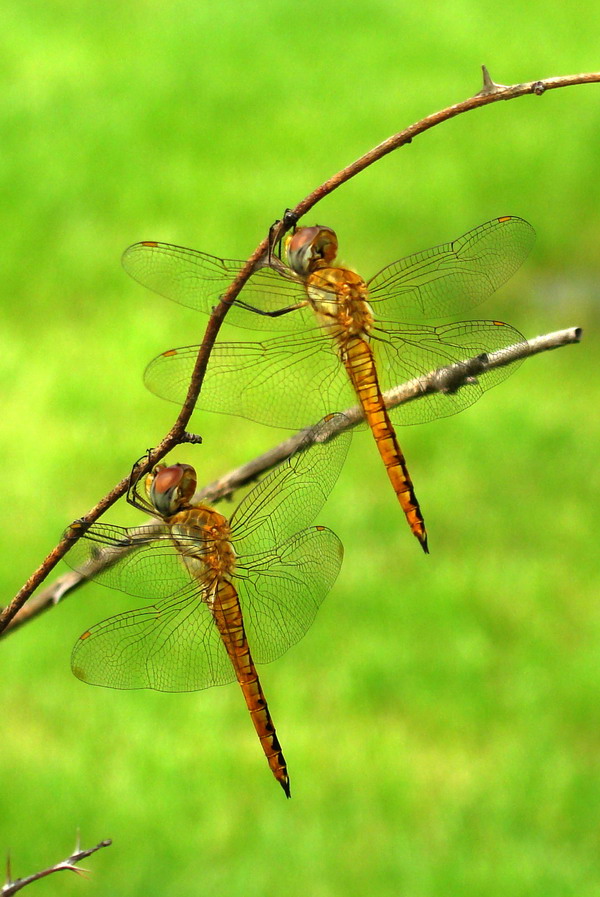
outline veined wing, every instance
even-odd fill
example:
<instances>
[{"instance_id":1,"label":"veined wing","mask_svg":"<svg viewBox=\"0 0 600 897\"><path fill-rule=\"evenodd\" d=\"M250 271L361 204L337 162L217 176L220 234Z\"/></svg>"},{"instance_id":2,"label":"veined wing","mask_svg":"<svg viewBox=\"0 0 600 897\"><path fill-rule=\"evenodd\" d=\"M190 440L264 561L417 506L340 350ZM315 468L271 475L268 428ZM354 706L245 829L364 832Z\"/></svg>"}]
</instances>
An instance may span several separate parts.
<instances>
[{"instance_id":1,"label":"veined wing","mask_svg":"<svg viewBox=\"0 0 600 897\"><path fill-rule=\"evenodd\" d=\"M350 431L345 431L327 442L317 442L304 449L300 447L293 455L266 476L240 503L230 519L231 539L239 558L269 551L281 544L312 521L321 509L336 481L345 459L351 438ZM328 426L325 420L322 427L323 433L327 432Z\"/></svg>"},{"instance_id":2,"label":"veined wing","mask_svg":"<svg viewBox=\"0 0 600 897\"><path fill-rule=\"evenodd\" d=\"M147 606L115 615L84 632L72 651L72 669L77 677L91 684L124 689L148 688L171 692L192 691L233 681L236 677L209 608L202 598L207 586L190 577L175 548L146 534L146 542L140 530L156 531L156 527L139 528L135 533L137 544L130 530L97 524L88 532L93 547L72 552L69 560L74 568L89 560L98 560L98 552L112 551L121 557L95 577L99 582L130 593L154 598L166 588L179 590ZM340 542L334 534L322 527L312 527L290 538L282 545L260 555L248 553L244 548L251 543L240 539L235 547L242 550L236 577L249 644L257 662L268 662L281 654L302 637L310 625L322 600L337 576L343 554Z\"/></svg>"},{"instance_id":3,"label":"veined wing","mask_svg":"<svg viewBox=\"0 0 600 897\"><path fill-rule=\"evenodd\" d=\"M123 689L149 688L160 691L177 692L197 690L234 681L236 677L209 609L201 600L197 589L195 594L180 594L144 607L112 616L83 633L73 649L71 661L73 673L79 678L91 684Z\"/></svg>"},{"instance_id":4,"label":"veined wing","mask_svg":"<svg viewBox=\"0 0 600 897\"><path fill-rule=\"evenodd\" d=\"M191 577L170 537L169 528L164 524L128 529L96 523L66 556L67 562L76 569L87 562L115 559L111 564L93 576L100 583L136 596L152 599L155 603L108 618L84 633L73 648L72 667L76 677L92 684L124 689L149 688L164 691L189 691L233 681L235 676L209 609L201 598L209 586ZM190 539L190 547L198 548L197 540Z\"/></svg>"},{"instance_id":5,"label":"veined wing","mask_svg":"<svg viewBox=\"0 0 600 897\"><path fill-rule=\"evenodd\" d=\"M244 554L240 556L235 581L245 622L246 631L254 659L259 663L267 663L277 658L302 638L312 623L320 605L337 578L343 557L343 548L337 536L325 527L311 527L300 532L276 548L261 554Z\"/></svg>"},{"instance_id":6,"label":"veined wing","mask_svg":"<svg viewBox=\"0 0 600 897\"><path fill-rule=\"evenodd\" d=\"M525 220L512 216L504 216L484 223L455 240L403 258L381 270L369 282L369 299L376 318L400 322L445 318L466 312L480 304L513 275L528 255L534 243L535 231Z\"/></svg>"},{"instance_id":7,"label":"veined wing","mask_svg":"<svg viewBox=\"0 0 600 897\"><path fill-rule=\"evenodd\" d=\"M343 410L357 403L355 394L331 339L314 329L303 334L291 335L259 343L218 343L211 353L205 378L197 404L198 409L239 416L261 423L291 429L298 429L311 424L332 412ZM193 346L169 350L151 361L143 375L146 386L160 397L182 405L186 395L199 347Z\"/></svg>"},{"instance_id":8,"label":"veined wing","mask_svg":"<svg viewBox=\"0 0 600 897\"><path fill-rule=\"evenodd\" d=\"M290 336L259 343L220 343L213 349L204 385L197 404L198 409L240 416L260 423L292 429L301 429L326 414L352 407L358 401L330 338L314 332L311 340ZM525 337L515 328L497 321L471 321L433 327L384 321L376 329L371 343L376 361L379 381L383 391L452 363L522 342ZM517 369L519 361L483 374L474 383L467 384L453 394L434 394L390 410L391 418L399 425L423 423L461 411L479 399L484 391L501 382ZM186 347L167 351L153 360L145 371L145 385L159 397L181 404L185 398L198 347Z\"/></svg>"},{"instance_id":9,"label":"veined wing","mask_svg":"<svg viewBox=\"0 0 600 897\"><path fill-rule=\"evenodd\" d=\"M377 332L372 344L376 361L380 385L383 392L395 386L439 368L468 359L482 353L495 351L523 341L524 337L512 326L495 321L469 321L435 327L431 327L383 322L381 331ZM457 392L449 394L435 393L397 407L388 409L389 417L398 425L423 423L459 412L476 402L486 390L505 380L519 366L520 360L506 366L494 369L478 376L476 382L464 384Z\"/></svg>"},{"instance_id":10,"label":"veined wing","mask_svg":"<svg viewBox=\"0 0 600 897\"><path fill-rule=\"evenodd\" d=\"M123 252L122 263L127 273L142 285L171 300L209 315L225 291L246 263L240 260L222 259L199 251L158 242L148 241L134 244ZM304 285L290 270L286 277L270 268L263 268L254 273L241 292L238 299L265 312L272 312L295 304L305 299ZM304 329L313 323L314 315L310 309L300 308L288 314L272 317L243 308L236 304L227 313L228 322L251 330L288 331Z\"/></svg>"},{"instance_id":11,"label":"veined wing","mask_svg":"<svg viewBox=\"0 0 600 897\"><path fill-rule=\"evenodd\" d=\"M70 550L64 560L75 570L90 565L92 578L101 584L137 597L157 599L198 589L198 584L193 581L183 563L180 555L172 541L169 527L160 523L130 529L99 523L90 527L85 534ZM106 560L109 565L95 573L93 564L99 560Z\"/></svg>"}]
</instances>

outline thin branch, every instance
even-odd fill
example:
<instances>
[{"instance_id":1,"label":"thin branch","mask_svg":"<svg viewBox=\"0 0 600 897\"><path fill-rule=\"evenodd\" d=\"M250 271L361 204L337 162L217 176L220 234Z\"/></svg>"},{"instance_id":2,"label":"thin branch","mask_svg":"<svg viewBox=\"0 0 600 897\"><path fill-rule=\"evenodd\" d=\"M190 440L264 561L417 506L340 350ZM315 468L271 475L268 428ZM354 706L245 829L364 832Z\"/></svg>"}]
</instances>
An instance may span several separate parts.
<instances>
[{"instance_id":1,"label":"thin branch","mask_svg":"<svg viewBox=\"0 0 600 897\"><path fill-rule=\"evenodd\" d=\"M378 160L402 146L409 144L419 135L430 129L463 113L500 101L509 100L528 95L541 96L547 91L570 86L600 82L600 72L577 74L538 80L509 86L493 83L486 66L482 66L483 80L483 88L472 97L432 114L409 126L402 131L390 137L330 178L312 192L295 207L287 212L279 227L273 234L273 240L277 241L293 223L303 216L318 202L331 192Z\"/></svg>"},{"instance_id":2,"label":"thin branch","mask_svg":"<svg viewBox=\"0 0 600 897\"><path fill-rule=\"evenodd\" d=\"M455 391L481 374L543 352L580 342L582 335L582 329L575 327L539 336L491 353L476 356L436 370L390 389L384 395L387 407L392 408L417 400L436 392L446 393ZM265 453L198 490L193 499L214 503L229 497L237 490L256 480L290 456L308 436L308 444L317 427L316 423L284 440ZM8 634L57 603L120 556L112 549L97 556L79 571L71 571L61 576L31 599L14 618L4 634ZM342 420L337 418L328 436L335 436L336 432L355 426L363 420L363 412L359 405L344 411ZM151 525L153 521L149 520L146 525Z\"/></svg>"},{"instance_id":3,"label":"thin branch","mask_svg":"<svg viewBox=\"0 0 600 897\"><path fill-rule=\"evenodd\" d=\"M507 100L531 94L538 96L551 89L600 82L600 72L557 77L508 86L495 84L483 66L484 87L475 96L428 116L389 138L331 177L285 214L257 247L219 302L209 320L191 379L186 400L173 426L156 448L146 454L143 460L82 518L70 526L65 535L34 572L0 615L0 634L5 629L27 600L78 538L119 498L126 493L132 475L141 476L148 471L180 442L187 440L186 427L200 392L212 348L227 312L246 282L256 269L268 263L272 247L295 222L325 196L392 151L411 142L416 136L458 115L500 100Z\"/></svg>"},{"instance_id":4,"label":"thin branch","mask_svg":"<svg viewBox=\"0 0 600 897\"><path fill-rule=\"evenodd\" d=\"M496 351L482 354L442 367L387 390L383 395L387 408L393 408L419 400L434 393L451 394L486 372L506 366L544 352L581 342L583 334L582 327L574 327L556 331L514 344ZM322 434L321 422L315 422L256 458L197 491L193 500L215 503L230 497L237 489L248 485L285 460L303 443L308 447L312 444L312 437L318 431ZM337 433L357 426L365 419L361 405L355 405L343 411L327 433L325 439L333 438Z\"/></svg>"},{"instance_id":5,"label":"thin branch","mask_svg":"<svg viewBox=\"0 0 600 897\"><path fill-rule=\"evenodd\" d=\"M76 864L101 849L110 846L112 841L107 838L92 848L80 850L78 843L74 853L66 859L52 866L35 873L24 878L12 880L11 878L10 859L7 859L7 868L6 883L0 890L1 897L7 897L16 893L21 889L31 883L56 872L65 870L72 871L80 875L84 874L89 871L76 866Z\"/></svg>"},{"instance_id":6,"label":"thin branch","mask_svg":"<svg viewBox=\"0 0 600 897\"><path fill-rule=\"evenodd\" d=\"M233 282L210 317L192 375L186 399L173 426L156 448L147 453L121 481L83 517L73 522L56 546L27 581L0 615L0 635L32 593L68 551L76 540L111 506L126 493L132 477L141 477L181 442L197 441L197 437L191 437L185 429L193 411L205 373L211 351L226 314L234 299L250 276L262 253L258 249L250 258L247 264Z\"/></svg>"}]
</instances>

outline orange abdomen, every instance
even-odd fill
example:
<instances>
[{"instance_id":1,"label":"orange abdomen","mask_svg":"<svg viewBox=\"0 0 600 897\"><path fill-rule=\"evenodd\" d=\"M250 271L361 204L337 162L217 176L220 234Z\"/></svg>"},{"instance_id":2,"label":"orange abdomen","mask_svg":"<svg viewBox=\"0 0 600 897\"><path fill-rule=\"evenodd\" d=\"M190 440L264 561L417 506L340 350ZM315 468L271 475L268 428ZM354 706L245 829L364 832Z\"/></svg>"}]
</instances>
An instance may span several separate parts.
<instances>
[{"instance_id":1,"label":"orange abdomen","mask_svg":"<svg viewBox=\"0 0 600 897\"><path fill-rule=\"evenodd\" d=\"M403 453L398 443L395 431L387 413L379 385L374 359L369 343L362 337L355 336L340 341L341 358L345 366L372 432L392 485L412 531L419 540L424 551L428 553L427 535L423 517L414 490Z\"/></svg>"},{"instance_id":2,"label":"orange abdomen","mask_svg":"<svg viewBox=\"0 0 600 897\"><path fill-rule=\"evenodd\" d=\"M217 626L241 687L256 731L273 774L282 787L287 797L291 795L286 763L250 651L245 632L242 614L237 593L232 584L226 580L221 580L217 585L215 597L211 609Z\"/></svg>"}]
</instances>

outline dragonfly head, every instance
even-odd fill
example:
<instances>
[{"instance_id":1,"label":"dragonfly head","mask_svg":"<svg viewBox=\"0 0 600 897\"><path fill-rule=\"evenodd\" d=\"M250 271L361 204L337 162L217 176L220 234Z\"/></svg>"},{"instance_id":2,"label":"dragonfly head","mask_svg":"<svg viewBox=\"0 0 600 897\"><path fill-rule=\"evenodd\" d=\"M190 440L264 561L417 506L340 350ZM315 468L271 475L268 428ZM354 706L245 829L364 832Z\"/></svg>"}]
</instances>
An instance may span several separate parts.
<instances>
[{"instance_id":1,"label":"dragonfly head","mask_svg":"<svg viewBox=\"0 0 600 897\"><path fill-rule=\"evenodd\" d=\"M196 488L197 479L195 469L187 464L176 464L169 466L158 464L146 480L146 490L149 500L160 516L168 517L190 506L190 502Z\"/></svg>"},{"instance_id":2,"label":"dragonfly head","mask_svg":"<svg viewBox=\"0 0 600 897\"><path fill-rule=\"evenodd\" d=\"M313 226L298 229L294 234L289 236L286 241L286 248L288 263L293 271L302 276L306 276L318 267L328 267L336 256L338 247L337 236L333 230L324 226Z\"/></svg>"}]
</instances>

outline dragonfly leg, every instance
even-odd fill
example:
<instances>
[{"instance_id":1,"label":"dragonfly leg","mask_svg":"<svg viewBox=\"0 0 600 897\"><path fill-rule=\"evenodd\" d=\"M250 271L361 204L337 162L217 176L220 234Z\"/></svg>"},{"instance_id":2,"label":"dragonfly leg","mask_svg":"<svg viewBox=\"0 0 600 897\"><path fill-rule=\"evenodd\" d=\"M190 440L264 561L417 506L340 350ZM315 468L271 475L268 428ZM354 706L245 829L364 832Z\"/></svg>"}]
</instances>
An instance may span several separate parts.
<instances>
[{"instance_id":1,"label":"dragonfly leg","mask_svg":"<svg viewBox=\"0 0 600 897\"><path fill-rule=\"evenodd\" d=\"M279 258L281 258L281 245L284 233L292 228L295 228L299 217L289 208L284 211L282 218L275 221L271 226L269 230L269 243L268 255L269 265L271 263L275 247L279 246Z\"/></svg>"},{"instance_id":2,"label":"dragonfly leg","mask_svg":"<svg viewBox=\"0 0 600 897\"><path fill-rule=\"evenodd\" d=\"M139 458L133 465L130 473L129 482L126 499L129 504L145 513L150 513L153 517L156 513L154 507L140 491L140 485L144 478L144 474L137 469L143 466L144 460L148 460L151 453L152 449L148 449L146 453Z\"/></svg>"},{"instance_id":3,"label":"dragonfly leg","mask_svg":"<svg viewBox=\"0 0 600 897\"><path fill-rule=\"evenodd\" d=\"M305 307L306 303L304 302L300 302L294 305L271 311L259 309L242 301L235 299L235 305L244 309L263 316L274 317L278 317Z\"/></svg>"}]
</instances>

